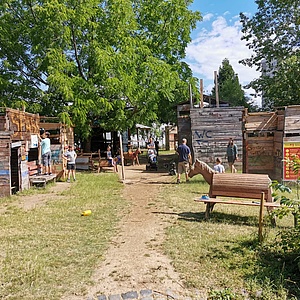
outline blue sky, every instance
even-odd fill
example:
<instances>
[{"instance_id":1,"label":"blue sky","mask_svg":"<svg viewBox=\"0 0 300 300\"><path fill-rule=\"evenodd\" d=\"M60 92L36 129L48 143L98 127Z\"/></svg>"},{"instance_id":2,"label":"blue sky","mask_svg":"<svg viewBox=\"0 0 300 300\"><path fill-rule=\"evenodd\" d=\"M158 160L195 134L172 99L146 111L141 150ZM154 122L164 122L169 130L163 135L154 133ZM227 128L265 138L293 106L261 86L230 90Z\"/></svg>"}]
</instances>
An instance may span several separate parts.
<instances>
[{"instance_id":1,"label":"blue sky","mask_svg":"<svg viewBox=\"0 0 300 300\"><path fill-rule=\"evenodd\" d=\"M244 41L241 41L241 25L239 21L239 13L242 12L250 17L254 15L257 9L257 6L254 0L194 0L193 4L190 9L200 11L203 18L203 21L197 23L197 28L191 33L192 41L188 46L186 50L186 57L185 61L189 64L193 72L193 75L199 79L203 79L205 93L210 93L213 83L214 71L217 71L226 57L239 77L239 80L242 86L247 84L252 80L260 75L254 68L245 67L237 62L244 58L250 57L251 52L246 46ZM254 90L245 90L248 96ZM260 105L260 97L255 99L256 103Z\"/></svg>"}]
</instances>

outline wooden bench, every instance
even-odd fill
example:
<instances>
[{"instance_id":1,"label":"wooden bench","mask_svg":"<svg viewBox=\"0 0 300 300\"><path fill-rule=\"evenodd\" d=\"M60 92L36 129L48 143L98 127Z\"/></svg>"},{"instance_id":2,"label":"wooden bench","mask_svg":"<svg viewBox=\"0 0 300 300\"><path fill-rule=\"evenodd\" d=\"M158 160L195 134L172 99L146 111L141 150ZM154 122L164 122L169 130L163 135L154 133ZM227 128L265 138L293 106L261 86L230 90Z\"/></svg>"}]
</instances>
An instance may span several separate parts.
<instances>
[{"instance_id":1,"label":"wooden bench","mask_svg":"<svg viewBox=\"0 0 300 300\"><path fill-rule=\"evenodd\" d=\"M98 167L97 169L98 173L99 173L105 170L103 169L105 168L109 168L114 170L114 168L109 162L106 158L100 158L98 162Z\"/></svg>"},{"instance_id":2,"label":"wooden bench","mask_svg":"<svg viewBox=\"0 0 300 300\"><path fill-rule=\"evenodd\" d=\"M260 201L263 201L263 207L268 208L276 208L280 207L280 204L276 202L265 202L265 199L261 199L261 196L259 199L255 198L260 202L256 201L242 200L236 200L228 199L220 198L222 199L216 198L211 198L207 199L197 198L193 200L196 202L201 202L205 204L206 204L205 217L205 219L209 219L211 213L213 208L214 204L218 203L219 204L229 204L236 205L255 206L259 206L261 205Z\"/></svg>"},{"instance_id":3,"label":"wooden bench","mask_svg":"<svg viewBox=\"0 0 300 300\"><path fill-rule=\"evenodd\" d=\"M261 242L263 239L262 229L263 219L263 208L265 207L268 209L280 208L280 204L275 202L265 202L265 193L261 191L260 201L258 202L253 201L249 202L249 200L247 201L229 200L225 199L209 198L210 199L196 198L195 201L198 202L202 202L206 204L205 219L209 219L211 213L214 205L215 203L226 204L243 205L254 206L258 206L260 207L259 214L259 220L258 231L259 241ZM272 218L271 222L274 227L276 223L276 222L275 218Z\"/></svg>"},{"instance_id":4,"label":"wooden bench","mask_svg":"<svg viewBox=\"0 0 300 300\"><path fill-rule=\"evenodd\" d=\"M55 182L56 180L56 174L52 174L50 175L33 175L29 177L30 186L33 186L45 188L47 183L50 182Z\"/></svg>"}]
</instances>

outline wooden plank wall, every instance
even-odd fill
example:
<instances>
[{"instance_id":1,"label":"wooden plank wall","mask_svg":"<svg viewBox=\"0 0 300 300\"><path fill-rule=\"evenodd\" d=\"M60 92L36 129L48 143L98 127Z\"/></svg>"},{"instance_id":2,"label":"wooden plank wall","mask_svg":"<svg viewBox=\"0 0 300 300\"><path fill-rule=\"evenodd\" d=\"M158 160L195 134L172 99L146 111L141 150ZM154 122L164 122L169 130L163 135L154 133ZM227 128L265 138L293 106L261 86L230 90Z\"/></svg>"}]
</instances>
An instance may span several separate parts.
<instances>
[{"instance_id":1,"label":"wooden plank wall","mask_svg":"<svg viewBox=\"0 0 300 300\"><path fill-rule=\"evenodd\" d=\"M11 132L6 132L0 131L0 197L8 196L12 195L11 194L10 163L10 154L11 136Z\"/></svg>"},{"instance_id":2,"label":"wooden plank wall","mask_svg":"<svg viewBox=\"0 0 300 300\"><path fill-rule=\"evenodd\" d=\"M12 140L14 141L25 140L30 141L31 139L31 135L34 134L38 134L39 132L39 115L35 114L28 113L26 112L8 108L6 110L6 123L8 123L8 129L6 125L6 130L8 130L13 131Z\"/></svg>"},{"instance_id":3,"label":"wooden plank wall","mask_svg":"<svg viewBox=\"0 0 300 300\"><path fill-rule=\"evenodd\" d=\"M245 113L243 123L244 121L244 163L243 172L248 173L265 173L269 175L271 179L281 181L283 178L283 142L300 142L300 106L286 106L278 109L274 112Z\"/></svg>"},{"instance_id":4,"label":"wooden plank wall","mask_svg":"<svg viewBox=\"0 0 300 300\"><path fill-rule=\"evenodd\" d=\"M277 127L278 118L276 112L247 113L246 110L243 118L244 128L244 153L243 162L244 160L243 171L245 173L249 173L268 174L272 179L275 176L274 171L274 135L276 131Z\"/></svg>"},{"instance_id":5,"label":"wooden plank wall","mask_svg":"<svg viewBox=\"0 0 300 300\"><path fill-rule=\"evenodd\" d=\"M290 137L294 136L296 137L300 136L300 106L289 106L285 108L284 128L285 137Z\"/></svg>"},{"instance_id":6,"label":"wooden plank wall","mask_svg":"<svg viewBox=\"0 0 300 300\"><path fill-rule=\"evenodd\" d=\"M178 131L177 138L178 136L178 145L180 144L182 139L185 138L187 139L187 143L190 148L192 144L191 125L190 108L190 104L185 104L183 105L178 105L177 108Z\"/></svg>"},{"instance_id":7,"label":"wooden plank wall","mask_svg":"<svg viewBox=\"0 0 300 300\"><path fill-rule=\"evenodd\" d=\"M212 166L215 162L216 157L220 157L223 161L225 167L228 172L228 166L226 158L225 160L227 146L229 139L233 138L238 147L239 157L242 158L242 125L243 107L223 107L219 108L205 108L201 109L197 108L192 108L190 112L191 122L192 145L194 152L194 159L199 159L207 163ZM242 162L240 159L236 164L237 167L240 171L242 167Z\"/></svg>"}]
</instances>

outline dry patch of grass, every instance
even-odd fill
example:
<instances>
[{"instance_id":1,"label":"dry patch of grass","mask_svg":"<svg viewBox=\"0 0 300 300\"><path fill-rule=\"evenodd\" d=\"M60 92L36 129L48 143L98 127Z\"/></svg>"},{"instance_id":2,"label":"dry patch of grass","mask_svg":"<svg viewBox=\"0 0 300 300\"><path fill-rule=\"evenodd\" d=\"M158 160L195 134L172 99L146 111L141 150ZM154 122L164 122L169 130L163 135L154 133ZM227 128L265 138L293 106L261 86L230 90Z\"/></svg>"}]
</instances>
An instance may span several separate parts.
<instances>
[{"instance_id":1,"label":"dry patch of grass","mask_svg":"<svg viewBox=\"0 0 300 300\"><path fill-rule=\"evenodd\" d=\"M86 173L78 173L77 182L68 190L59 195L59 199L50 201L46 205L27 211L16 208L8 210L5 214L0 216L0 237L1 241L0 248L0 291L1 299L60 299L65 293L72 294L79 290L84 294L84 286L88 285L95 265L100 261L111 237L115 232L115 227L120 217L120 212L125 208L126 204L120 197L122 186L118 181L117 175L107 173L100 176ZM81 212L87 209L93 210L89 217L82 217Z\"/></svg>"}]
</instances>

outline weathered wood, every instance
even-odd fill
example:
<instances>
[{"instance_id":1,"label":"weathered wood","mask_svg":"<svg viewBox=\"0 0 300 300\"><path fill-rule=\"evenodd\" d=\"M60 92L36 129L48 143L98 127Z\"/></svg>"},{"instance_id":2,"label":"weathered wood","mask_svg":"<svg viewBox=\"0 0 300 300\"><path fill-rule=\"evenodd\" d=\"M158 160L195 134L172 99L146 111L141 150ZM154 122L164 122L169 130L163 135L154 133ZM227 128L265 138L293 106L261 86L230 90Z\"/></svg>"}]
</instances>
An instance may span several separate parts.
<instances>
[{"instance_id":1,"label":"weathered wood","mask_svg":"<svg viewBox=\"0 0 300 300\"><path fill-rule=\"evenodd\" d=\"M103 171L105 167L106 168L112 168L115 172L115 170L114 166L111 165L109 161L105 158L101 158L99 161L98 168L98 173Z\"/></svg>"},{"instance_id":2,"label":"weathered wood","mask_svg":"<svg viewBox=\"0 0 300 300\"><path fill-rule=\"evenodd\" d=\"M193 165L189 173L189 177L192 177L198 174L201 174L210 186L209 197L222 196L228 196L244 198L260 198L261 192L265 192L267 201L272 203L272 192L270 187L271 181L268 175L262 174L256 174L222 173L217 173L210 167L206 163L201 161L197 159Z\"/></svg>"},{"instance_id":3,"label":"weathered wood","mask_svg":"<svg viewBox=\"0 0 300 300\"><path fill-rule=\"evenodd\" d=\"M205 204L210 203L215 204L213 203L226 204L238 205L251 206L260 206L260 202L257 202L253 201L249 202L241 200L240 201L236 200L237 201L232 200L213 198L207 199L195 198L194 201L197 202L201 202ZM263 207L269 208L267 207L276 208L280 207L280 204L276 202L264 202L263 205Z\"/></svg>"},{"instance_id":4,"label":"weathered wood","mask_svg":"<svg viewBox=\"0 0 300 300\"><path fill-rule=\"evenodd\" d=\"M49 182L55 182L56 180L56 174L51 174L53 175L44 175L30 176L29 180L30 184L30 186L35 186L35 185L39 187L46 187L46 184Z\"/></svg>"}]
</instances>

